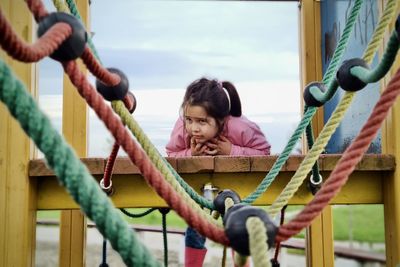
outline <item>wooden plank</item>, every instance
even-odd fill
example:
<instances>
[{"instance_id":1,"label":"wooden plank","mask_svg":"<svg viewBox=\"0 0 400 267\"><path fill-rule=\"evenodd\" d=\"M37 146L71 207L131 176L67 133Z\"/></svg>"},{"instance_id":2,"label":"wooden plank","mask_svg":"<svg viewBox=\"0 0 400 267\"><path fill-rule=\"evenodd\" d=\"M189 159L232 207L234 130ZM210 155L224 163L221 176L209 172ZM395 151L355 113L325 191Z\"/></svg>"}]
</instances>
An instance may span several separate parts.
<instances>
[{"instance_id":1,"label":"wooden plank","mask_svg":"<svg viewBox=\"0 0 400 267\"><path fill-rule=\"evenodd\" d=\"M278 157L275 155L271 156L243 157L236 158L234 157L210 157L166 158L178 172L183 174L190 173L208 172L212 173L217 172L231 172L233 168L237 172L265 172L270 171L273 165L276 161ZM395 170L395 157L391 155L366 154L355 168L356 171L391 171ZM132 164L129 158L125 157L117 157L113 173L116 174L140 174L138 168ZM32 160L29 164L29 177L36 177L54 176L54 173L48 168L43 160ZM92 175L103 175L106 158L81 158L81 160L87 167ZM324 154L319 157L319 163L321 171L332 171L342 155ZM292 172L298 169L305 156L303 155L292 155L281 169L285 172Z\"/></svg>"},{"instance_id":2,"label":"wooden plank","mask_svg":"<svg viewBox=\"0 0 400 267\"><path fill-rule=\"evenodd\" d=\"M36 230L35 226L36 216L36 185L35 180L29 179L28 172L28 165L30 158L34 156L34 149L32 143L21 128L18 122L11 117L5 105L0 104L0 201L0 266L35 266L35 240ZM3 13L12 26L14 31L26 42L31 43L34 41L34 27L32 15L23 1L0 0L0 5ZM23 63L11 59L4 51L0 49L0 57L11 68L18 78L23 82L30 93L35 97L37 92L36 83L36 65Z\"/></svg>"}]
</instances>

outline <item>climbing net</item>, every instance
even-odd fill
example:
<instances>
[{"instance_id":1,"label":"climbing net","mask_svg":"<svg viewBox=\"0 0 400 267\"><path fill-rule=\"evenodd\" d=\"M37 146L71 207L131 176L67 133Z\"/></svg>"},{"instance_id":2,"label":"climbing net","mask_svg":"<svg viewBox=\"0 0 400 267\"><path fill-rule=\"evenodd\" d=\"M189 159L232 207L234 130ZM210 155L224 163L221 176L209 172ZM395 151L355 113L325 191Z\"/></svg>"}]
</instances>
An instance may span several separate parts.
<instances>
[{"instance_id":1,"label":"climbing net","mask_svg":"<svg viewBox=\"0 0 400 267\"><path fill-rule=\"evenodd\" d=\"M18 37L0 10L0 45L12 58L24 62L36 62L48 56L60 62L65 72L79 93L102 121L116 140L109 158L100 187L66 141L51 125L50 121L39 108L34 99L6 64L0 60L0 99L7 107L12 115L44 154L48 165L54 172L62 184L88 217L95 222L98 229L117 251L128 266L156 266L160 265L132 231L104 192L111 193L112 186L111 179L112 169L120 146L125 150L129 158L138 168L147 182L189 225L208 238L225 246L230 246L244 258L251 255L255 266L270 266L268 248L295 235L310 224L313 220L340 190L376 135L400 91L400 69L396 72L377 102L370 116L358 135L346 150L330 175L315 193L313 200L293 219L287 223L277 226L270 220L284 208L303 182L309 172L313 171L313 177L319 177L317 160L349 107L355 94L369 83L376 82L386 75L395 60L400 44L400 17L397 18L395 29L391 35L383 56L377 67L373 69L369 67L387 27L396 16L397 0L389 0L372 37L362 57L341 61L363 0L356 0L330 64L322 81L309 84L304 90L305 110L304 115L289 141L269 172L253 193L242 200L233 190L222 190L213 202L201 196L187 184L159 153L131 114L135 110L136 98L129 91L127 78L122 71L114 68L104 68L91 41L79 21L80 17L73 0L53 1L59 12L49 14L40 0L25 0L38 25L38 40L32 44L28 44ZM290 181L266 212L250 205L266 191L277 175L305 130L310 150ZM310 135L311 121L318 108L332 97L339 86L346 91L344 95L316 140ZM77 65L77 58L81 59L87 68L96 78L96 88L89 82ZM223 224L205 211L201 207L216 211L223 216ZM111 101L111 108L104 100Z\"/></svg>"}]
</instances>

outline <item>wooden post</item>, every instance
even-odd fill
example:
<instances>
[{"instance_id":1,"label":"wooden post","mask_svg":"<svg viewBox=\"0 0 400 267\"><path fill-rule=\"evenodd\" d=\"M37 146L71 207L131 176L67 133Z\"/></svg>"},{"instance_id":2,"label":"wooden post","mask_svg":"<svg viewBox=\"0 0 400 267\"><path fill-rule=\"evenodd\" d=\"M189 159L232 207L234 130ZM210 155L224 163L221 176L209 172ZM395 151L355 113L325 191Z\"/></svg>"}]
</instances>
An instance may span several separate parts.
<instances>
[{"instance_id":1,"label":"wooden post","mask_svg":"<svg viewBox=\"0 0 400 267\"><path fill-rule=\"evenodd\" d=\"M18 122L11 117L5 105L1 103L0 106L0 266L35 266L36 194L36 184L35 180L30 180L28 174L28 166L29 160L33 158L34 154L33 144L21 128ZM29 43L33 42L33 18L24 1L0 0L0 7L3 13L12 26L14 30L21 38ZM0 57L7 65L11 67L16 76L25 84L30 93L36 96L36 64L27 64L15 61L8 57L4 51L0 49Z\"/></svg>"},{"instance_id":2,"label":"wooden post","mask_svg":"<svg viewBox=\"0 0 400 267\"><path fill-rule=\"evenodd\" d=\"M64 75L63 94L63 134L67 141L75 150L78 156L83 157L87 156L87 126L88 112L86 102L81 97L66 75ZM85 266L86 234L86 219L80 210L65 210L61 212L60 231L60 243L59 266L66 267L76 267ZM77 0L76 3L81 16L82 20L85 25L88 32L90 32L88 27L89 15L89 5L87 0ZM84 70L84 65L80 63L79 66L81 70Z\"/></svg>"},{"instance_id":3,"label":"wooden post","mask_svg":"<svg viewBox=\"0 0 400 267\"><path fill-rule=\"evenodd\" d=\"M320 4L318 1L310 0L301 0L300 17L300 39L301 71L301 96L305 86L312 81L322 81L321 42L321 33ZM307 266L314 267L320 266L329 267L334 266L334 253L331 206L327 206L323 211L313 222L307 230L306 239L306 245ZM314 136L318 136L324 125L323 112L323 108L319 108L312 121ZM304 143L303 147L306 151L307 147ZM304 103L302 98L302 105L304 108Z\"/></svg>"},{"instance_id":4,"label":"wooden post","mask_svg":"<svg viewBox=\"0 0 400 267\"><path fill-rule=\"evenodd\" d=\"M384 207L385 231L386 266L398 266L400 263L400 172L397 167L393 173L388 174L383 185ZM382 153L393 154L397 159L400 158L400 104L397 100L389 113L382 128ZM381 87L383 91L390 79L400 67L400 61L398 57L391 68L390 74L381 81ZM389 33L391 33L394 28L394 22L392 22ZM387 1L381 0L381 7L385 6ZM400 5L398 5L396 14L399 14L400 10Z\"/></svg>"}]
</instances>

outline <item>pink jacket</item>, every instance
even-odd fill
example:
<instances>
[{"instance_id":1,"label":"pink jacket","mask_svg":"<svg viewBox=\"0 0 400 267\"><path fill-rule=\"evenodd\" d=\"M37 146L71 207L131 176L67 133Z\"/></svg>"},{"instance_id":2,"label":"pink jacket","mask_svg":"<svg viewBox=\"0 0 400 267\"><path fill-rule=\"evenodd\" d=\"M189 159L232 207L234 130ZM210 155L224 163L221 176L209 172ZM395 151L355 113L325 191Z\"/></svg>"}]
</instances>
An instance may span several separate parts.
<instances>
[{"instance_id":1,"label":"pink jacket","mask_svg":"<svg viewBox=\"0 0 400 267\"><path fill-rule=\"evenodd\" d=\"M248 155L246 156L257 155L269 155L271 146L257 124L249 120L245 116L237 117L229 116L226 121L222 135L226 136L230 141L232 143L231 156ZM166 146L167 155L173 157L182 157L191 156L191 153L188 135L185 130L182 118L179 118L175 124L174 128L171 134L170 140Z\"/></svg>"}]
</instances>

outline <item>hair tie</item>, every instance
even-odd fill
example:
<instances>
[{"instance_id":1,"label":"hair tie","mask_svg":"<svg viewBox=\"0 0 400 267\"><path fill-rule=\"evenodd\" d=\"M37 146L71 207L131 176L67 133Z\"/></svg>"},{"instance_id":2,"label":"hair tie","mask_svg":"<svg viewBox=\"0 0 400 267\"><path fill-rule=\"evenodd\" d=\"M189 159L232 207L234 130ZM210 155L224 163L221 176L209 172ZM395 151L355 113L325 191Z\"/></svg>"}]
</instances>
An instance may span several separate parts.
<instances>
[{"instance_id":1,"label":"hair tie","mask_svg":"<svg viewBox=\"0 0 400 267\"><path fill-rule=\"evenodd\" d=\"M226 88L224 88L222 82L218 81L218 86L223 90L226 95L228 102L228 109L230 112L231 108L231 103L229 94Z\"/></svg>"}]
</instances>

